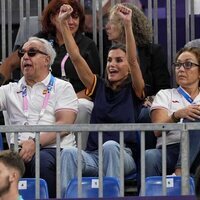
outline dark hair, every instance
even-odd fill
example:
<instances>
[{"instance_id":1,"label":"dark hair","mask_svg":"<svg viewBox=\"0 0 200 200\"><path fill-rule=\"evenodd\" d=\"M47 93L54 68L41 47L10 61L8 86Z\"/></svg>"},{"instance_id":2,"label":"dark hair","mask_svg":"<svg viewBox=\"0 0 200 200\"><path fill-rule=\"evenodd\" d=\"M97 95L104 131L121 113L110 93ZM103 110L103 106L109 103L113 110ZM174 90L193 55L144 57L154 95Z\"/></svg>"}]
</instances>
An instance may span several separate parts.
<instances>
[{"instance_id":1,"label":"dark hair","mask_svg":"<svg viewBox=\"0 0 200 200\"><path fill-rule=\"evenodd\" d=\"M200 48L196 47L185 47L181 49L177 52L175 60L176 62L178 58L183 52L189 52L193 54L194 54L197 59L199 66L200 64Z\"/></svg>"},{"instance_id":2,"label":"dark hair","mask_svg":"<svg viewBox=\"0 0 200 200\"><path fill-rule=\"evenodd\" d=\"M22 159L17 152L16 152L9 150L5 150L0 152L0 162L1 162L6 166L13 168L14 168L19 171L21 177L22 177L25 171L25 167L24 163Z\"/></svg>"},{"instance_id":3,"label":"dark hair","mask_svg":"<svg viewBox=\"0 0 200 200\"><path fill-rule=\"evenodd\" d=\"M120 43L115 43L117 44L114 44L110 47L108 52L112 51L110 50L120 49L126 53L126 46L125 45Z\"/></svg>"},{"instance_id":4,"label":"dark hair","mask_svg":"<svg viewBox=\"0 0 200 200\"><path fill-rule=\"evenodd\" d=\"M78 14L80 21L79 25L78 32L83 32L84 29L85 17L83 8L80 3L74 0L51 0L44 10L43 13L41 20L42 28L42 30L46 33L51 33L55 34L56 32L56 27L52 24L51 19L52 16L56 15L59 11L60 7L64 4L68 4L73 8L73 12Z\"/></svg>"}]
</instances>

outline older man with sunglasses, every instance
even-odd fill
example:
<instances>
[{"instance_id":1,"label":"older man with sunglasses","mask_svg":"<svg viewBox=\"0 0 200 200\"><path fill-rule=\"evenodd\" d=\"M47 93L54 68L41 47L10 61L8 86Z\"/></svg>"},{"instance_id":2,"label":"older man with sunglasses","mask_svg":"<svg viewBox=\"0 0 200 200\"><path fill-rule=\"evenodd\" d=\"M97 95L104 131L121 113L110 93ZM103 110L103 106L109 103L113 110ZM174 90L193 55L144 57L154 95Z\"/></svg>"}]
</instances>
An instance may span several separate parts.
<instances>
[{"instance_id":1,"label":"older man with sunglasses","mask_svg":"<svg viewBox=\"0 0 200 200\"><path fill-rule=\"evenodd\" d=\"M75 121L78 109L76 93L70 83L56 78L51 74L50 70L56 54L50 43L44 39L35 37L31 37L22 47L18 52L18 55L21 60L21 69L23 76L18 83L10 83L7 85L0 87L0 110L6 110L8 115L10 124L13 125L43 125L66 124L71 124ZM51 199L56 196L56 191L56 133L52 132L40 132L40 157L42 161L40 168L40 177L45 179L47 182ZM35 134L31 132L27 133L18 133L18 140L20 148L20 155L26 165L26 171L25 176L30 177L35 177L35 152L36 148L35 143ZM70 147L75 146L75 136L71 133L61 133L61 148ZM9 141L11 147L14 141L13 135L11 135Z\"/></svg>"}]
</instances>

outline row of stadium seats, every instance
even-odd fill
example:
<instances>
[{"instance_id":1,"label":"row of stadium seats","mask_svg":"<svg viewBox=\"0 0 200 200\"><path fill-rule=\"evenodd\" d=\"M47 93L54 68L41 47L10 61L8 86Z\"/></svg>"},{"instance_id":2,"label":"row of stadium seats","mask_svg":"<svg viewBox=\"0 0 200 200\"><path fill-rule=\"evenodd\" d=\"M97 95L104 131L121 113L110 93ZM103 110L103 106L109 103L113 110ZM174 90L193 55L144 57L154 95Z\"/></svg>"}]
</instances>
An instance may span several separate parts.
<instances>
[{"instance_id":1,"label":"row of stadium seats","mask_svg":"<svg viewBox=\"0 0 200 200\"><path fill-rule=\"evenodd\" d=\"M98 196L99 181L97 177L82 177L82 198L97 198ZM120 197L120 184L119 180L113 177L103 177L103 197ZM146 177L146 196L162 196L162 176L155 176L153 177ZM25 200L28 199L35 199L35 178L22 178L19 183L19 192ZM181 176L167 176L166 181L167 192L167 196L181 196ZM71 181L66 189L65 196L64 198L78 198L78 182L77 177ZM47 186L46 181L40 178L40 199L47 199L49 198ZM195 195L195 188L193 178L190 177L190 195Z\"/></svg>"}]
</instances>

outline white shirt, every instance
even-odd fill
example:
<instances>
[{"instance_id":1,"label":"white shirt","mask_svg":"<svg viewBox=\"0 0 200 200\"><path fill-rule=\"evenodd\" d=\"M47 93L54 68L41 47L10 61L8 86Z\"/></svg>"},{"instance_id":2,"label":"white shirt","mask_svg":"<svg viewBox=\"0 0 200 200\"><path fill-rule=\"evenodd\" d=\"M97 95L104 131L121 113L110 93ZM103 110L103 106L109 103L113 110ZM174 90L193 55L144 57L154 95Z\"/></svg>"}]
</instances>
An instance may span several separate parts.
<instances>
[{"instance_id":1,"label":"white shirt","mask_svg":"<svg viewBox=\"0 0 200 200\"><path fill-rule=\"evenodd\" d=\"M178 92L176 88L172 88L174 89L169 89L161 90L157 93L151 107L151 111L157 109L163 109L167 110L169 117L173 112L186 107L191 104ZM179 143L180 141L180 131L170 131L167 135L167 143L165 144L170 144ZM200 104L200 94L194 99L193 103L196 104ZM159 147L162 143L162 137L158 137L157 140L157 145L155 146Z\"/></svg>"},{"instance_id":2,"label":"white shirt","mask_svg":"<svg viewBox=\"0 0 200 200\"><path fill-rule=\"evenodd\" d=\"M27 85L28 113L28 117L27 119L24 113L22 91L22 84L26 85L24 77L21 78L18 83L10 83L6 85L0 87L0 110L6 110L9 118L9 123L12 125L24 125L24 123L28 121L28 125L55 125L55 113L60 110L65 109L71 110L77 113L78 109L78 102L76 94L71 84L68 82L55 78L55 82L51 91L49 101L48 99L48 104L42 117L40 119L39 116L44 100L46 90L51 77L51 73L41 82L35 84L31 87ZM75 146L75 136L71 133L61 139L61 148L63 148L71 146ZM29 132L27 133L19 133L19 140L27 140L30 136L35 137L34 133ZM10 139L10 143L13 143L13 135ZM55 147L55 143L54 145L50 145L47 147Z\"/></svg>"}]
</instances>

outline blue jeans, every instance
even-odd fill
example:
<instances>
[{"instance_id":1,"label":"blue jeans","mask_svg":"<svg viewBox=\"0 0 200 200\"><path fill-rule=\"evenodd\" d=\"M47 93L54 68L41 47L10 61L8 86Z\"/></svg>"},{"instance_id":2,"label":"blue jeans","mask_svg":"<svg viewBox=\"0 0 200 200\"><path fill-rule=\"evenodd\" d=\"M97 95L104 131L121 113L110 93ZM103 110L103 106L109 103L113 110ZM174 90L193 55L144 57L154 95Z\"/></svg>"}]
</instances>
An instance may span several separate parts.
<instances>
[{"instance_id":1,"label":"blue jeans","mask_svg":"<svg viewBox=\"0 0 200 200\"><path fill-rule=\"evenodd\" d=\"M119 177L120 175L120 146L117 142L113 141L108 141L103 144L103 176L108 176ZM63 197L69 181L77 176L77 163L78 149L76 148L67 148L62 151L61 156L61 175L62 173L61 182L61 191ZM98 176L98 151L82 151L82 172L83 176L87 176L91 177L94 176ZM130 149L126 148L124 151L124 170L125 174L129 174L131 172L135 170L136 172L136 165L134 159L132 158L132 154Z\"/></svg>"},{"instance_id":2,"label":"blue jeans","mask_svg":"<svg viewBox=\"0 0 200 200\"><path fill-rule=\"evenodd\" d=\"M146 168L145 169L146 177L151 176L161 176L162 174L162 150L161 148L159 149L150 149L145 151L145 164ZM179 155L180 144L176 143L178 144L167 145L167 174L172 174L175 170L175 168Z\"/></svg>"},{"instance_id":3,"label":"blue jeans","mask_svg":"<svg viewBox=\"0 0 200 200\"><path fill-rule=\"evenodd\" d=\"M56 149L54 148L45 148L40 150L40 177L44 179L47 183L49 195L50 198L55 198L56 196ZM26 163L26 171L24 177L35 177L35 157L34 155L32 159L30 162Z\"/></svg>"},{"instance_id":4,"label":"blue jeans","mask_svg":"<svg viewBox=\"0 0 200 200\"><path fill-rule=\"evenodd\" d=\"M200 138L199 140L200 134L200 130L190 130L189 133L189 156L190 166L190 170L191 174L195 174L195 172L197 168L200 164ZM180 153L179 158L177 163L177 167L181 167L181 155ZM200 121L200 120L192 121L184 119L183 123L184 122L188 122L199 123Z\"/></svg>"}]
</instances>

